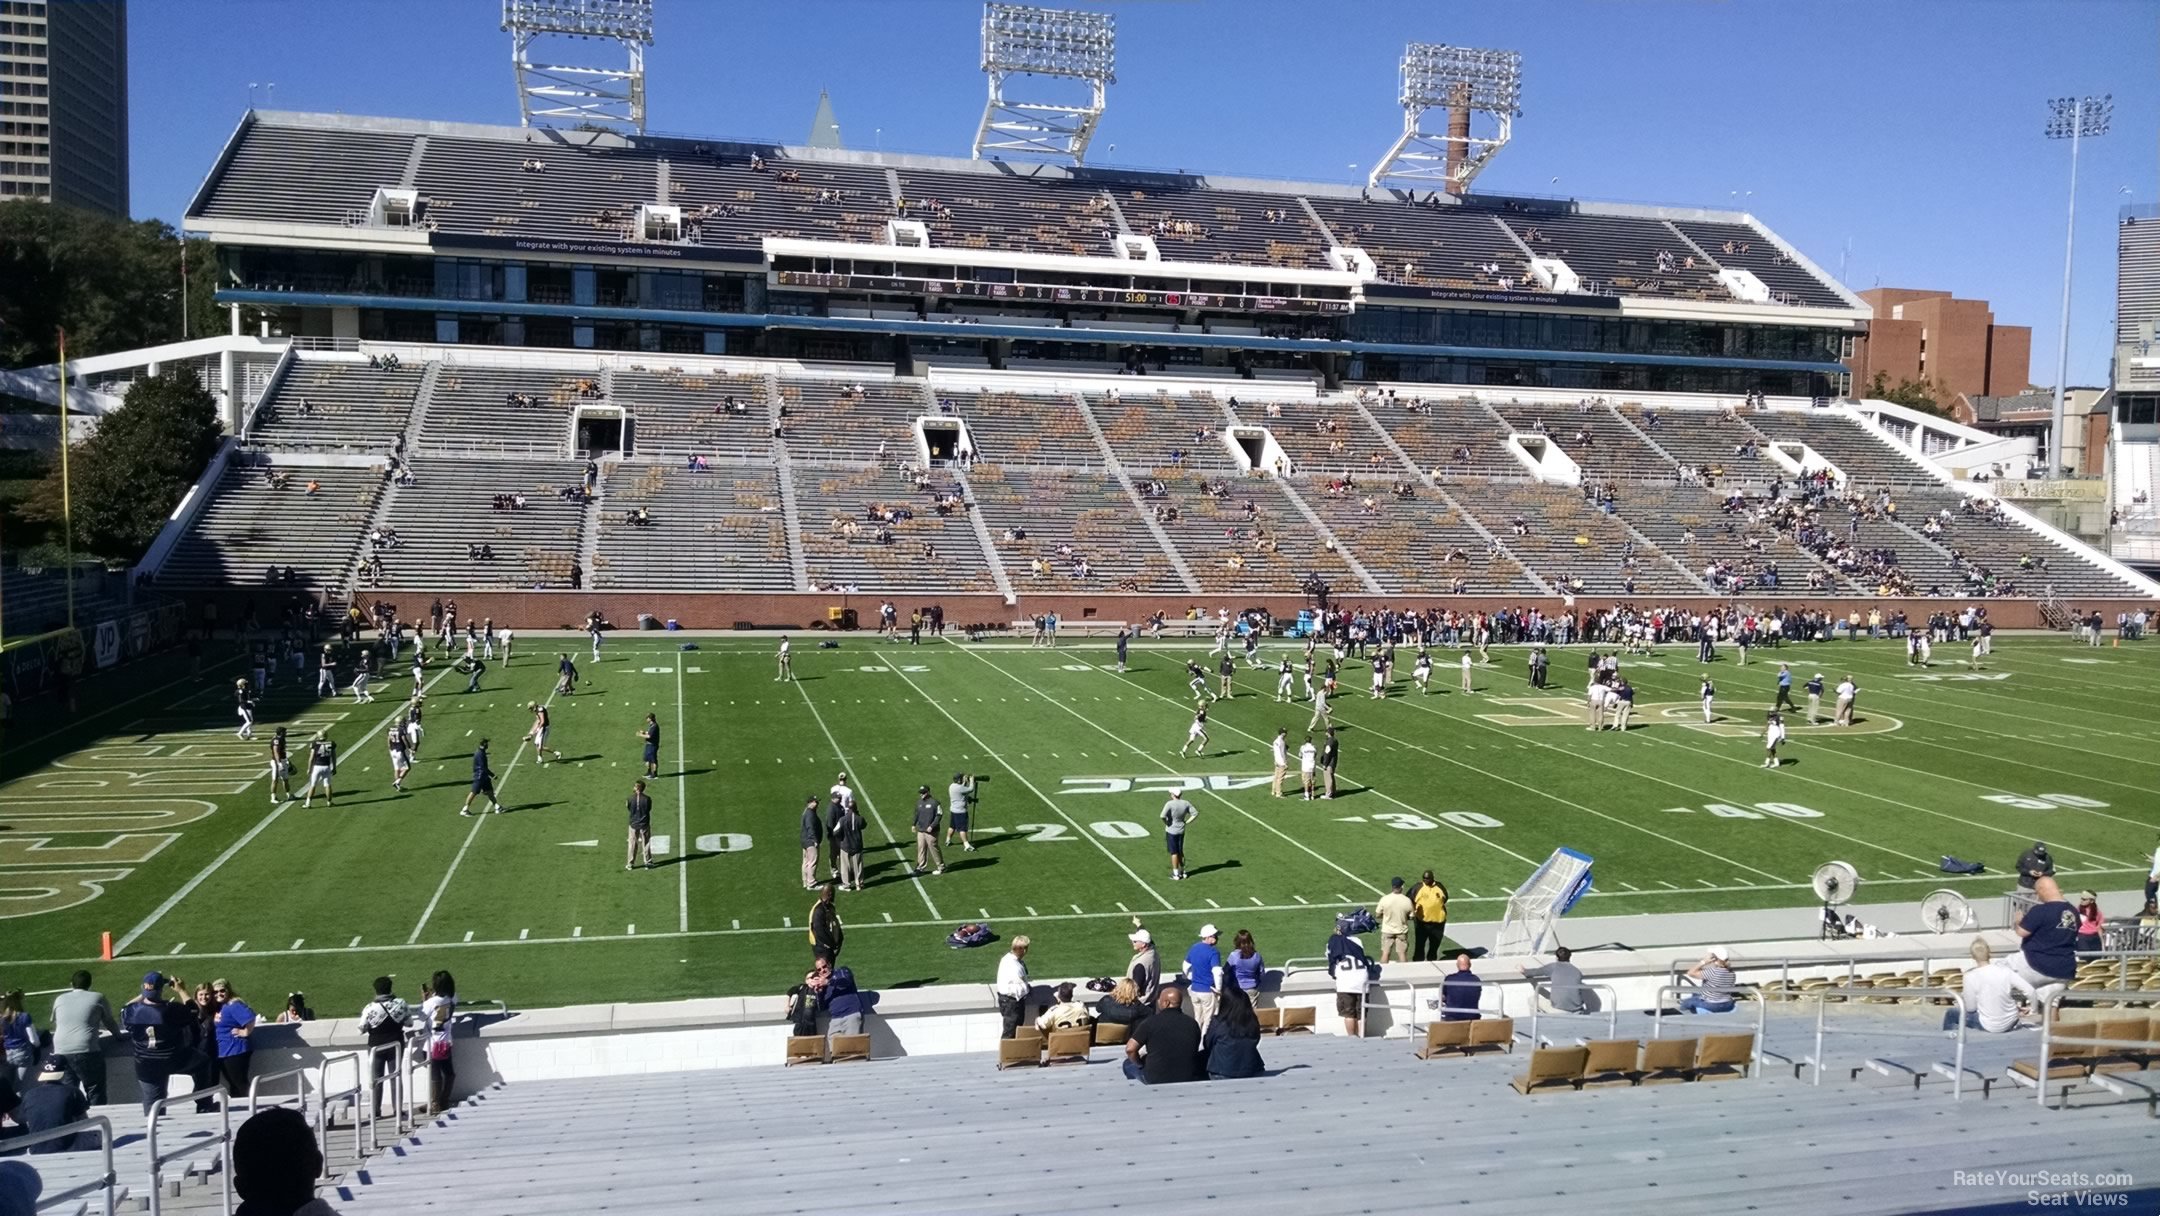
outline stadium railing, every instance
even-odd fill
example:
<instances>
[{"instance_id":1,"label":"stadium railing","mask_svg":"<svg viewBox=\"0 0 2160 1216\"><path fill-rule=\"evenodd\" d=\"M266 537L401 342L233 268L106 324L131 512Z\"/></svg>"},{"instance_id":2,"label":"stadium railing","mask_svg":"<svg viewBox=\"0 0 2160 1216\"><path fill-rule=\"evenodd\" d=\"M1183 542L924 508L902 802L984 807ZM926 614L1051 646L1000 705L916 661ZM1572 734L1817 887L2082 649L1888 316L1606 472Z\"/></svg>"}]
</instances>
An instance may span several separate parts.
<instances>
[{"instance_id":1,"label":"stadium railing","mask_svg":"<svg viewBox=\"0 0 2160 1216\"><path fill-rule=\"evenodd\" d=\"M1756 1004L1755 1030L1748 1075L1759 1078L1765 1056L1764 1037L1767 1019L1767 1003L1760 989L1745 985L1736 985L1733 993L1737 1009L1740 1002L1751 1000ZM1667 999L1697 989L1692 983L1665 984L1658 989L1652 1009L1652 1040L1662 1039L1662 1029L1668 1016L1665 1008ZM1674 1014L1675 1017L1690 1018L1696 1016L1721 1016L1714 1014L1698 1015Z\"/></svg>"},{"instance_id":2,"label":"stadium railing","mask_svg":"<svg viewBox=\"0 0 2160 1216\"><path fill-rule=\"evenodd\" d=\"M385 1118L381 1113L381 1094L377 1088L378 1078L387 1083L391 1099L391 1114L387 1117L393 1126L394 1135L402 1135L411 1128L410 1111L406 1095L409 1084L406 1046L402 1039L370 1047L364 1054L362 1079L365 1097L369 1150L378 1153L381 1148L379 1129ZM378 1068L378 1061L385 1055L390 1056L390 1068Z\"/></svg>"},{"instance_id":3,"label":"stadium railing","mask_svg":"<svg viewBox=\"0 0 2160 1216\"><path fill-rule=\"evenodd\" d=\"M344 1051L325 1055L315 1066L315 1118L318 1147L325 1161L329 1160L328 1136L334 1103L348 1107L353 1111L353 1150L356 1158L363 1156L362 1139L364 1125L373 1119L366 1069L368 1054L360 1051ZM330 1089L331 1068L347 1066L353 1070L350 1083L334 1091Z\"/></svg>"},{"instance_id":4,"label":"stadium railing","mask_svg":"<svg viewBox=\"0 0 2160 1216\"><path fill-rule=\"evenodd\" d=\"M2160 1053L2160 1037L2127 1040L2059 1034L2055 1016L2063 1000L2071 996L2069 990L2051 994L2041 1010L2041 1027L2038 1066L2032 1083L2041 1109L2048 1109L2048 1082L2051 1062L2058 1048L2083 1048L2084 1052L2063 1058L2069 1063L2082 1063L2080 1056L2088 1058L2105 1049L2126 1050L2145 1054ZM2160 1086L2127 1083L2122 1077L2114 1077L2095 1071L2090 1076L2096 1086L2121 1097L2151 1101L2160 1098ZM2160 1009L2160 991L2111 992L2107 999L2118 1004L2140 1004ZM2058 1089L2061 1100L2056 1109L2067 1109L2069 1084ZM2148 1019L2147 1032L2150 1037L2155 1034ZM2149 1016L2160 1016L2149 1009Z\"/></svg>"},{"instance_id":5,"label":"stadium railing","mask_svg":"<svg viewBox=\"0 0 2160 1216\"><path fill-rule=\"evenodd\" d=\"M1966 1014L1968 1009L1962 992L1945 988L1886 989L1833 987L1810 990L1797 999L1814 1000L1817 1005L1813 1054L1793 1062L1796 1076L1801 1068L1814 1068L1813 1084L1819 1086L1825 1067L1825 1038L1837 1034L1863 1035L1870 1038L1904 1038L1939 1042L1943 1033L1940 1027L1909 1031L1872 1028L1861 1029L1829 1026L1826 1014L1831 999L1852 1000L1882 997L1922 999L1930 1019L1936 1018L1937 1001L1948 999L1956 1012L1952 1061L1933 1063L1931 1072L1950 1078L1953 1100L1960 1100L1967 1071L1964 1066L1968 1030ZM1850 1073L1855 1077L1864 1068L1892 1076L1892 1068L1910 1075L1916 1089L1928 1074L1883 1057L1870 1057Z\"/></svg>"},{"instance_id":6,"label":"stadium railing","mask_svg":"<svg viewBox=\"0 0 2160 1216\"><path fill-rule=\"evenodd\" d=\"M149 1158L150 1216L162 1216L164 1192L162 1176L165 1164L214 1149L219 1151L223 1211L228 1216L233 1212L231 1146L232 1142L231 1107L230 1097L221 1086L214 1085L193 1092L163 1098L153 1103L147 1118L147 1149ZM221 1120L216 1138L192 1139L162 1152L159 1146L160 1123L172 1106L201 1101L214 1102Z\"/></svg>"},{"instance_id":7,"label":"stadium railing","mask_svg":"<svg viewBox=\"0 0 2160 1216\"><path fill-rule=\"evenodd\" d=\"M1602 996L1604 1010L1575 1013L1545 1009L1541 996L1533 982L1529 998L1530 1018L1526 1034L1518 1032L1533 1048L1546 1045L1540 1035L1541 1020L1560 1019L1594 1019L1602 1016L1607 1023L1606 1039L1617 1038L1618 999L1616 990L1610 985L1585 982L1577 986Z\"/></svg>"},{"instance_id":8,"label":"stadium railing","mask_svg":"<svg viewBox=\"0 0 2160 1216\"><path fill-rule=\"evenodd\" d=\"M102 1206L105 1216L115 1216L120 1190L113 1159L114 1134L109 1118L96 1116L46 1131L8 1139L5 1144L11 1156L38 1144L65 1139L92 1132L97 1133L103 1166L98 1176L64 1189L41 1192L37 1202L38 1211L83 1211L75 1202L97 1192L103 1192Z\"/></svg>"}]
</instances>

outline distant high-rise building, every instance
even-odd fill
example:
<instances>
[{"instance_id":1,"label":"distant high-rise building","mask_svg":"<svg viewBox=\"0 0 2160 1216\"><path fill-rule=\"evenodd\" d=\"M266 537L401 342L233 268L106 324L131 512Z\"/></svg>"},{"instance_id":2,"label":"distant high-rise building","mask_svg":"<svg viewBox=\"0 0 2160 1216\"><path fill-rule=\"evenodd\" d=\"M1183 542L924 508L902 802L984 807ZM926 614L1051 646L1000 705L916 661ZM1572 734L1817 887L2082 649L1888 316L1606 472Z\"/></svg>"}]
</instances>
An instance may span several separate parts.
<instances>
[{"instance_id":1,"label":"distant high-rise building","mask_svg":"<svg viewBox=\"0 0 2160 1216\"><path fill-rule=\"evenodd\" d=\"M2113 362L2112 386L2117 394L2117 421L2149 428L2160 421L2160 208L2149 205L2125 207L2119 219L2118 238L2117 333Z\"/></svg>"},{"instance_id":2,"label":"distant high-rise building","mask_svg":"<svg viewBox=\"0 0 2160 1216\"><path fill-rule=\"evenodd\" d=\"M126 0L0 0L0 200L33 197L121 217L129 213L126 14Z\"/></svg>"}]
</instances>

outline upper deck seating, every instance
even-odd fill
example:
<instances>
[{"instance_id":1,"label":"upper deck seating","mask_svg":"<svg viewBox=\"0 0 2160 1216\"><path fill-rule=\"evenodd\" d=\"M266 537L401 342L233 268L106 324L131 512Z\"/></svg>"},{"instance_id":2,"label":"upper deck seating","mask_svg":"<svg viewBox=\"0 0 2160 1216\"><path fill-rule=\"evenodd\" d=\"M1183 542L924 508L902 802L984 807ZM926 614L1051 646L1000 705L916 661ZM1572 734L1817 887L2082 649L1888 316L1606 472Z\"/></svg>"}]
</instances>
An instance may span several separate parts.
<instances>
[{"instance_id":1,"label":"upper deck seating","mask_svg":"<svg viewBox=\"0 0 2160 1216\"><path fill-rule=\"evenodd\" d=\"M1672 229L1658 219L1602 215L1540 215L1507 216L1505 221L1537 258L1559 258L1584 281L1584 288L1635 296L1654 296L1710 301L1729 301L1733 297L1716 279L1716 266L1695 255Z\"/></svg>"},{"instance_id":2,"label":"upper deck seating","mask_svg":"<svg viewBox=\"0 0 2160 1216\"><path fill-rule=\"evenodd\" d=\"M759 248L764 236L874 244L885 244L884 223L894 213L891 192L883 171L877 168L775 158L754 165L746 156L700 157L674 154L669 157L670 203L682 207L685 229L702 245Z\"/></svg>"},{"instance_id":3,"label":"upper deck seating","mask_svg":"<svg viewBox=\"0 0 2160 1216\"><path fill-rule=\"evenodd\" d=\"M251 124L216 177L214 187L198 214L210 218L338 225L367 210L379 188L399 186L416 137L406 133L318 129L255 122Z\"/></svg>"},{"instance_id":4,"label":"upper deck seating","mask_svg":"<svg viewBox=\"0 0 2160 1216\"><path fill-rule=\"evenodd\" d=\"M1059 177L1025 175L1018 172L964 174L905 169L897 171L902 195L899 217L921 221L929 230L933 247L957 247L1100 257L1110 256L1117 220L1101 186Z\"/></svg>"},{"instance_id":5,"label":"upper deck seating","mask_svg":"<svg viewBox=\"0 0 2160 1216\"><path fill-rule=\"evenodd\" d=\"M1174 189L1119 185L1112 192L1134 233L1152 237L1163 260L1314 269L1326 269L1326 235L1314 225L1294 196L1216 190Z\"/></svg>"},{"instance_id":6,"label":"upper deck seating","mask_svg":"<svg viewBox=\"0 0 2160 1216\"><path fill-rule=\"evenodd\" d=\"M1451 203L1436 205L1388 200L1367 202L1315 196L1309 200L1341 245L1359 247L1373 259L1379 276L1386 282L1463 290L1510 290L1535 292L1543 290L1531 278L1521 250L1493 214Z\"/></svg>"},{"instance_id":7,"label":"upper deck seating","mask_svg":"<svg viewBox=\"0 0 2160 1216\"><path fill-rule=\"evenodd\" d=\"M1761 280L1774 296L1802 306L1849 308L1849 303L1833 289L1788 255L1773 241L1747 224L1677 220L1670 223L1723 267L1747 270Z\"/></svg>"}]
</instances>

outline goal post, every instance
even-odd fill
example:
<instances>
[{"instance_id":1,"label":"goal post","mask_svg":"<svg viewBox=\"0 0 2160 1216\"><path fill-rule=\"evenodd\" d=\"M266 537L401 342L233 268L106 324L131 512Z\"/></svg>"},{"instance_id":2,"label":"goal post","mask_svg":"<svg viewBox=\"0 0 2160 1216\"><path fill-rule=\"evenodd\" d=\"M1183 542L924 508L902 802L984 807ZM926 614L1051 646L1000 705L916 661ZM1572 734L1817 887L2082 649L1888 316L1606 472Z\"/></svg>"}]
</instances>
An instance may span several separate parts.
<instances>
[{"instance_id":1,"label":"goal post","mask_svg":"<svg viewBox=\"0 0 2160 1216\"><path fill-rule=\"evenodd\" d=\"M1548 859L1509 897L1504 917L1497 933L1493 953L1497 956L1540 954L1555 935L1558 921L1592 885L1592 857L1564 847L1555 849Z\"/></svg>"}]
</instances>

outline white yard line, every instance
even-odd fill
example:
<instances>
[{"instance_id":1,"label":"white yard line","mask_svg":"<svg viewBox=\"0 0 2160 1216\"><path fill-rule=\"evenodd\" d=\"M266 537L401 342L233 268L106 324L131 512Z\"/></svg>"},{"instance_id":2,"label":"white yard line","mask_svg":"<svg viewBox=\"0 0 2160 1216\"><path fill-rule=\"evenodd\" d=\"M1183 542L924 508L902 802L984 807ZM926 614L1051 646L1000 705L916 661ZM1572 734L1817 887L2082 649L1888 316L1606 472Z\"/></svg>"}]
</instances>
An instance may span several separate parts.
<instances>
[{"instance_id":1,"label":"white yard line","mask_svg":"<svg viewBox=\"0 0 2160 1216\"><path fill-rule=\"evenodd\" d=\"M1172 904L1144 880L1120 858L1105 846L1099 838L1070 816L1012 764L1006 761L937 700L924 693L908 674L896 665L893 669L909 687L971 739L987 758L1005 768L1032 793L1054 814L1071 826L1076 836L1087 840L1165 909L1173 908Z\"/></svg>"},{"instance_id":2,"label":"white yard line","mask_svg":"<svg viewBox=\"0 0 2160 1216\"><path fill-rule=\"evenodd\" d=\"M529 732L520 743L518 750L496 784L495 797L489 809L478 813L471 828L423 911L407 941L407 945L416 944L481 829L495 814L493 807L501 805L500 796L530 744L531 737ZM554 685L542 704L544 708L551 707L560 685Z\"/></svg>"},{"instance_id":3,"label":"white yard line","mask_svg":"<svg viewBox=\"0 0 2160 1216\"><path fill-rule=\"evenodd\" d=\"M685 721L683 698L683 667L682 652L677 650L675 664L677 740L678 796L678 848L675 865L678 876L678 891L679 931L689 931L687 882L690 851L692 843L687 827L687 806L686 775L688 756L684 743Z\"/></svg>"},{"instance_id":4,"label":"white yard line","mask_svg":"<svg viewBox=\"0 0 2160 1216\"><path fill-rule=\"evenodd\" d=\"M789 681L790 685L797 691L844 769L852 774L856 771L822 717L812 699L799 681ZM867 790L867 782L856 789L856 796L869 811L872 819L886 839L888 847L896 854L903 865L910 864L905 849L878 812ZM939 918L939 913L921 879L910 867L910 880L932 918Z\"/></svg>"},{"instance_id":5,"label":"white yard line","mask_svg":"<svg viewBox=\"0 0 2160 1216\"><path fill-rule=\"evenodd\" d=\"M121 955L143 934L192 893L294 805L294 800L288 797L162 903L114 944L115 956ZM403 705L393 711L357 742L355 746L364 746L368 739L380 734L403 710ZM446 667L423 688L423 693L451 672Z\"/></svg>"},{"instance_id":6,"label":"white yard line","mask_svg":"<svg viewBox=\"0 0 2160 1216\"><path fill-rule=\"evenodd\" d=\"M488 949L633 940L629 933L584 935L580 926L567 936L541 938L522 936L517 940L440 941L420 945L366 945L356 948L315 946L297 950L242 950L186 956L192 959L370 955L415 950ZM1584 899L1627 900L1631 898L1766 892L1811 893L1813 889L1803 882L1733 886L1684 888L1669 883L1670 890L1614 891L1591 890ZM803 931L790 924L638 934L633 939L642 942L783 934L798 935ZM1956 876L1935 874L1925 877L1877 880L1878 885L1956 884L1979 882L1990 892L2000 875ZM1018 916L1003 918L1012 921L1065 921L1130 920L1127 912L1053 913L1031 918ZM860 930L950 928L948 920L866 921L850 926ZM96 960L82 958L0 959L0 967L75 966ZM1257 906L1252 912L1311 912L1310 904L1298 902ZM1470 896L1466 893L1452 897L1451 902L1503 904L1510 895ZM1205 919L1212 915L1211 908L1169 908L1164 915ZM2143 867L2080 871L2085 875L2144 875ZM138 956L143 962L169 956L152 955ZM1804 911L1809 905L1802 901L1789 906Z\"/></svg>"}]
</instances>

